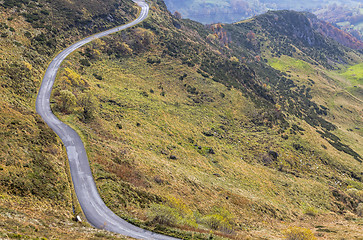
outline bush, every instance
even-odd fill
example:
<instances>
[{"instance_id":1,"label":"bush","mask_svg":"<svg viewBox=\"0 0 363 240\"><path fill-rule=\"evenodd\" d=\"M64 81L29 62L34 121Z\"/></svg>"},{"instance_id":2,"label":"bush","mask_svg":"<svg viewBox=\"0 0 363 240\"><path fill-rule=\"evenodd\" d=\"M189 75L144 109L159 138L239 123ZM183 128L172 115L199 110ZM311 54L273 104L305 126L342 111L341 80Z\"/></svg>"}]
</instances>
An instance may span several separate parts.
<instances>
[{"instance_id":1,"label":"bush","mask_svg":"<svg viewBox=\"0 0 363 240\"><path fill-rule=\"evenodd\" d=\"M284 230L285 240L315 240L316 238L313 233L309 229L305 228L297 227L290 227L290 228L285 231Z\"/></svg>"},{"instance_id":2,"label":"bush","mask_svg":"<svg viewBox=\"0 0 363 240\"><path fill-rule=\"evenodd\" d=\"M59 99L57 103L57 106L59 110L65 113L69 113L73 111L73 110L76 105L76 99L75 95L71 92L67 90L61 90L59 95Z\"/></svg>"},{"instance_id":3,"label":"bush","mask_svg":"<svg viewBox=\"0 0 363 240\"><path fill-rule=\"evenodd\" d=\"M355 188L351 188L347 190L347 193L353 198L357 200L359 201L357 202L363 202L363 190L359 190Z\"/></svg>"},{"instance_id":4,"label":"bush","mask_svg":"<svg viewBox=\"0 0 363 240\"><path fill-rule=\"evenodd\" d=\"M94 119L97 111L97 103L96 99L92 93L93 92L88 91L86 92L81 94L78 100L79 105L80 105L82 110L81 113L81 119L83 122L87 122Z\"/></svg>"},{"instance_id":5,"label":"bush","mask_svg":"<svg viewBox=\"0 0 363 240\"><path fill-rule=\"evenodd\" d=\"M155 224L159 224L171 226L179 225L195 227L199 227L196 221L196 216L194 212L184 203L180 200L170 196L165 204L154 204L150 207L148 216L151 223Z\"/></svg>"},{"instance_id":6,"label":"bush","mask_svg":"<svg viewBox=\"0 0 363 240\"><path fill-rule=\"evenodd\" d=\"M147 63L154 64L160 64L161 63L161 59L157 57L153 56L152 56L148 58L147 59Z\"/></svg>"},{"instance_id":7,"label":"bush","mask_svg":"<svg viewBox=\"0 0 363 240\"><path fill-rule=\"evenodd\" d=\"M175 225L177 222L179 217L180 217L176 209L166 206L162 204L152 204L149 210L149 216L148 216L151 222L154 223L171 226Z\"/></svg>"},{"instance_id":8,"label":"bush","mask_svg":"<svg viewBox=\"0 0 363 240\"><path fill-rule=\"evenodd\" d=\"M306 208L305 206L303 213L304 211L304 214L311 216L317 216L319 212L318 211L317 209L311 206L307 206Z\"/></svg>"},{"instance_id":9,"label":"bush","mask_svg":"<svg viewBox=\"0 0 363 240\"><path fill-rule=\"evenodd\" d=\"M87 59L82 59L79 61L81 65L88 67L92 65L91 64Z\"/></svg>"},{"instance_id":10,"label":"bush","mask_svg":"<svg viewBox=\"0 0 363 240\"><path fill-rule=\"evenodd\" d=\"M203 223L213 230L218 230L229 234L233 232L235 224L235 218L228 210L220 208L217 208L212 211L212 213L202 218L201 221Z\"/></svg>"},{"instance_id":11,"label":"bush","mask_svg":"<svg viewBox=\"0 0 363 240\"><path fill-rule=\"evenodd\" d=\"M359 203L359 204L356 210L357 211L357 215L360 217L363 217L363 203Z\"/></svg>"}]
</instances>

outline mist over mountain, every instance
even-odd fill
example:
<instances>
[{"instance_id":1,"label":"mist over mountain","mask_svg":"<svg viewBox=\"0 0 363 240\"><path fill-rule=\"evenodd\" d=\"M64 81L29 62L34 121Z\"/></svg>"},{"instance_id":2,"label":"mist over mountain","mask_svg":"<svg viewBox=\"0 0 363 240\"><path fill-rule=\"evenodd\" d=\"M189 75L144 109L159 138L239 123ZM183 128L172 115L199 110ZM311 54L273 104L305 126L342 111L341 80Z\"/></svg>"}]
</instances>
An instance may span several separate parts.
<instances>
[{"instance_id":1,"label":"mist over mountain","mask_svg":"<svg viewBox=\"0 0 363 240\"><path fill-rule=\"evenodd\" d=\"M358 6L361 2L357 0L350 0L346 1L340 0L309 0L305 1L283 0L279 1L275 0L219 0L221 1L213 0L187 0L183 1L177 0L165 0L169 10L173 12L177 11L181 13L184 18L188 18L203 23L215 23L219 22L228 23L236 22L270 10L284 10L311 11L324 8L328 6L339 6L343 5L352 7Z\"/></svg>"}]
</instances>

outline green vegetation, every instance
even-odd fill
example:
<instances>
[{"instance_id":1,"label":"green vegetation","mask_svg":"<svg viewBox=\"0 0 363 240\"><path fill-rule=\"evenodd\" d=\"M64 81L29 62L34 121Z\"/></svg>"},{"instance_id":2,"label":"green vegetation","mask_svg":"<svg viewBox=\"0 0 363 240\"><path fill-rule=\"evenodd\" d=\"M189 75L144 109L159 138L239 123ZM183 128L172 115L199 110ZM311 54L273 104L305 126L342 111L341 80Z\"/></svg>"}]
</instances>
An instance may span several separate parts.
<instances>
[{"instance_id":1,"label":"green vegetation","mask_svg":"<svg viewBox=\"0 0 363 240\"><path fill-rule=\"evenodd\" d=\"M151 16L143 23L131 29L96 41L73 53L64 63L57 77L51 101L54 112L78 132L85 143L96 184L104 201L114 212L133 223L151 230L186 239L210 239L283 238L283 229L304 226L328 238L351 237L361 233L359 220L362 198L361 132L355 127L360 126L359 105L345 90L347 80L336 69L344 64L356 64L361 62L361 54L313 34L318 41L312 47L305 41L292 38L291 31L302 32L307 28L305 15L298 15L293 27L278 28L268 24L277 16L282 26L298 13L274 12L239 24L206 26L169 15L162 1L151 1ZM35 22L52 15L51 11L30 23L21 17L4 21L3 30L9 36L1 39L1 92L3 97L0 117L2 140L0 171L1 196L0 201L1 235L18 234L23 236L68 239L82 229L80 238L91 239L113 238L112 234L83 228L86 224L73 222L72 218L81 213L70 184L65 151L52 131L46 127L34 112L35 93L45 66L52 55L73 39L62 39L63 36L83 37L90 29L85 27L97 12L91 4L79 23L72 25L72 18L58 24L71 28L57 28L59 38L45 28L36 28ZM110 23L105 16L96 17L90 31L96 31L133 17L134 9L125 3L115 10L119 20ZM116 6L105 0L104 12L110 11ZM329 232L317 231L316 226L322 221ZM9 19L9 8L2 8L3 19ZM74 10L89 5L81 3L72 5ZM34 12L26 2L21 4L30 13ZM44 10L52 9L48 2L44 2ZM35 10L40 11L39 1L34 3ZM296 232L311 233L306 229Z\"/></svg>"},{"instance_id":2,"label":"green vegetation","mask_svg":"<svg viewBox=\"0 0 363 240\"><path fill-rule=\"evenodd\" d=\"M289 228L289 229L285 231L286 240L316 240L316 238L310 230L305 228L293 227L295 228Z\"/></svg>"},{"instance_id":3,"label":"green vegetation","mask_svg":"<svg viewBox=\"0 0 363 240\"><path fill-rule=\"evenodd\" d=\"M97 232L84 224L73 222L75 215L81 212L73 193L68 173L66 153L61 143L54 133L40 118L35 112L35 101L40 82L47 64L55 53L77 39L98 31L133 19L136 13L129 1L124 1L121 6L114 5L112 1L103 1L88 3L80 1L69 2L59 1L5 0L0 3L0 95L0 145L0 238L29 239L68 239L77 237L87 239L105 239L94 236ZM74 97L71 102L55 103L63 110L71 110L69 106L74 106ZM83 104L85 121L91 116L90 108L88 99L87 104ZM69 100L73 93L65 89L60 95ZM113 10L114 21L110 22L104 12ZM93 19L92 28L82 20L87 17ZM68 73L69 80L77 80L77 76ZM105 233L108 238L114 234Z\"/></svg>"},{"instance_id":4,"label":"green vegetation","mask_svg":"<svg viewBox=\"0 0 363 240\"><path fill-rule=\"evenodd\" d=\"M352 85L358 85L356 84L363 85L363 63L361 63L356 65L355 65L348 68L341 74L345 77L351 81Z\"/></svg>"}]
</instances>

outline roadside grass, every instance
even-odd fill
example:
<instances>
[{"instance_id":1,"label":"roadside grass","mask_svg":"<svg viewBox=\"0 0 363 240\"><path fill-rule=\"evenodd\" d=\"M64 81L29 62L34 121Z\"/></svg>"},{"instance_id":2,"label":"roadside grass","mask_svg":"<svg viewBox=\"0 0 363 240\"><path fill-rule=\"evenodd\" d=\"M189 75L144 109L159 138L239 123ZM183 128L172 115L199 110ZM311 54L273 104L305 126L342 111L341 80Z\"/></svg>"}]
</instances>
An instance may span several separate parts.
<instances>
[{"instance_id":1,"label":"roadside grass","mask_svg":"<svg viewBox=\"0 0 363 240\"><path fill-rule=\"evenodd\" d=\"M80 29L73 28L61 29L62 20L70 20L61 15L65 13L61 11L51 15L53 21L57 16L61 21L57 22L57 26L46 26L42 23L56 23L45 20L50 5L60 3L56 1L49 2L37 1L36 3L24 4L21 8L21 13L15 9L0 7L0 102L0 239L99 239L112 238L127 239L105 232L105 238L93 236L98 232L86 224L75 223L71 205L74 205L77 215L80 211L72 194L65 149L54 133L41 119L35 111L35 103L38 89L47 64L57 51L75 40L80 38L82 34ZM29 15L43 18L40 24L29 21ZM83 30L83 35L89 35ZM126 14L121 14L126 18Z\"/></svg>"}]
</instances>

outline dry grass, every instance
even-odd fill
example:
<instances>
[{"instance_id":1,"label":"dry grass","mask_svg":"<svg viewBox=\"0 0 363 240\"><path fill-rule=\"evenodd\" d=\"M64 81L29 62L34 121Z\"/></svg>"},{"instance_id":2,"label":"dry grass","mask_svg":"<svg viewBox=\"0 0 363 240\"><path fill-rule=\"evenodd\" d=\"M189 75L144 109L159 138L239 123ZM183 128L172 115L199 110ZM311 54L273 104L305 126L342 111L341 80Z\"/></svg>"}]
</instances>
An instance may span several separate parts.
<instances>
[{"instance_id":1,"label":"dry grass","mask_svg":"<svg viewBox=\"0 0 363 240\"><path fill-rule=\"evenodd\" d=\"M333 190L345 191L348 185L357 187L356 181L345 174L350 170L359 171L363 167L351 157L335 149L311 127L301 120L290 117L288 121L305 129L303 134L289 134L289 140L283 140L277 126L270 128L252 125L251 120L258 108L239 90L227 87L197 73L198 67L188 67L176 59L164 57L156 47L154 51L147 51L129 58L113 59L102 53L100 59L94 60L89 68L80 67L79 60L84 57L79 53L73 54L64 66L72 69L84 79L86 88L94 93L97 103L96 118L86 124L80 120L80 106L70 115L59 115L79 132L85 143L97 185L104 200L116 213L139 224L149 224L147 214L152 204L170 204L170 199L177 199L191 212L202 219L211 215L216 207L225 209L235 217L232 233L212 232L217 238L244 239L282 239L282 230L296 226L311 229L319 239L354 238L362 234L362 220L355 215L354 209L332 195ZM15 173L11 178L29 183L27 174L32 174L36 168L27 167L37 155L40 160L36 166L55 166L52 173L44 177L55 186L43 186L35 189L48 189L43 197L36 197L28 191L17 197L10 187L2 189L0 200L0 238L25 236L64 239L91 239L124 238L89 228L89 226L73 222L71 208L73 202L66 162L66 154L59 141L49 129L42 125L34 112L35 95L21 97L0 86L1 99L0 118L0 134L9 134L0 139L0 178ZM361 145L362 131L353 128L361 123L359 104L349 93L350 82L336 73L326 72L300 62L293 64L293 79L302 84L308 83L308 78L313 78L316 83L314 90L314 101L330 108L332 112L326 117L340 127L335 133L362 155ZM11 39L0 38L0 58L2 62L22 61L21 46L15 47L14 39L26 47L30 43L23 35L28 30L37 35L39 29L33 29L20 17L6 24L17 29ZM175 223L178 229L208 235L211 230L202 223L188 223ZM32 70L32 80L37 87L44 69L21 62L25 67ZM161 60L161 64L148 64L146 58L158 56ZM267 154L270 150L278 152L278 159L273 162ZM295 143L301 144L305 150L297 151L291 146ZM81 90L72 88L75 94L80 94ZM2 13L1 19L6 19L10 16ZM102 76L102 81L95 78L94 74ZM46 62L48 57L40 57L40 61ZM63 86L59 77L57 86ZM179 80L186 72L187 78ZM281 66L281 70L287 70L286 66Z\"/></svg>"},{"instance_id":2,"label":"dry grass","mask_svg":"<svg viewBox=\"0 0 363 240\"><path fill-rule=\"evenodd\" d=\"M311 209L319 209L318 216L333 209L330 189L324 180L317 180L310 176L335 176L337 172L321 163L319 154L325 153L327 158L338 159L345 156L331 147L308 125L296 119L291 119L292 123L297 122L305 129L304 136L293 135L286 141L282 141L276 129L258 128L249 124L249 116L256 108L238 91L234 89L229 90L223 85L201 77L196 71L179 64L172 59L163 58L160 64L153 65L146 63L147 55L134 58L125 58L118 62L105 58L96 62L82 74L96 95L100 105L96 119L85 125L72 115L61 117L76 127L86 141L91 163L95 168L94 173L96 177L104 175L105 170L111 174L96 181L105 200L114 211L127 216L136 216L140 219L146 219L145 208L154 201L149 196L146 202L134 200L140 196L129 194L122 196L118 193L117 181L130 183L130 187L154 196L171 197L182 200L191 209L205 215L209 213L213 206L221 206L235 215L237 223L236 236L247 236L244 231L253 231L252 236L268 236L275 239L282 235L280 230L286 228L281 226L274 231L274 225L266 224L277 219L289 221L295 219L306 211L302 205L307 204L311 205ZM297 178L282 172L260 165L261 157L268 149L277 150L279 154L278 160L287 172L295 172L302 177ZM191 99L193 95L186 91L184 84L192 86L216 101L195 104ZM299 142L317 153L297 153L291 146L293 142ZM76 69L79 55L75 53L66 66ZM214 137L207 137L202 133L212 130ZM93 72L103 77L101 81L94 78ZM189 76L182 81L178 78L185 73ZM215 154L208 154L208 148L213 148ZM322 144L327 146L327 151L321 149ZM224 98L220 97L221 92L225 94ZM171 154L177 159L170 159Z\"/></svg>"}]
</instances>

